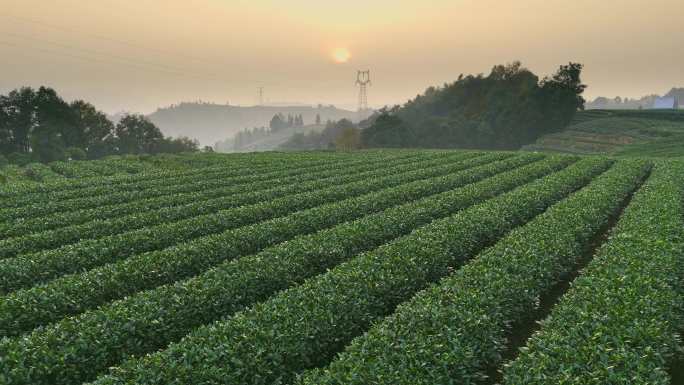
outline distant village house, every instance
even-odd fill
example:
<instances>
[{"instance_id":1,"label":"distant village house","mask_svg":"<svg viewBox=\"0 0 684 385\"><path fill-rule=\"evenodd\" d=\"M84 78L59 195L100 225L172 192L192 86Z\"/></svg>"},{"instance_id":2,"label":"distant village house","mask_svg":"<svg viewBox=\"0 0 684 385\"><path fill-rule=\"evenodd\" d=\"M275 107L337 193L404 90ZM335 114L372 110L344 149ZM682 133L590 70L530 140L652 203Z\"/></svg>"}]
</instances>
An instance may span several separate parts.
<instances>
[{"instance_id":1,"label":"distant village house","mask_svg":"<svg viewBox=\"0 0 684 385\"><path fill-rule=\"evenodd\" d=\"M675 109L679 108L678 101L676 97L672 96L673 97L657 97L654 101L653 105L653 109Z\"/></svg>"}]
</instances>

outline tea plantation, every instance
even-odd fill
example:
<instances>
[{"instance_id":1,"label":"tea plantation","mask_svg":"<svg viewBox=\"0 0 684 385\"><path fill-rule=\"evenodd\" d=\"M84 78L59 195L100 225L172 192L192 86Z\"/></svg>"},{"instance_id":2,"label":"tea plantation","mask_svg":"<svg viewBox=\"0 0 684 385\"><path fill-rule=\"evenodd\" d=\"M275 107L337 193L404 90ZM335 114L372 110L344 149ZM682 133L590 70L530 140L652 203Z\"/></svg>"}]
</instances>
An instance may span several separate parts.
<instances>
[{"instance_id":1,"label":"tea plantation","mask_svg":"<svg viewBox=\"0 0 684 385\"><path fill-rule=\"evenodd\" d=\"M186 155L73 162L31 167L28 180L8 179L0 187L0 384L299 384L668 384L680 382L682 359L679 334L684 324L684 161L533 153L407 150Z\"/></svg>"}]
</instances>

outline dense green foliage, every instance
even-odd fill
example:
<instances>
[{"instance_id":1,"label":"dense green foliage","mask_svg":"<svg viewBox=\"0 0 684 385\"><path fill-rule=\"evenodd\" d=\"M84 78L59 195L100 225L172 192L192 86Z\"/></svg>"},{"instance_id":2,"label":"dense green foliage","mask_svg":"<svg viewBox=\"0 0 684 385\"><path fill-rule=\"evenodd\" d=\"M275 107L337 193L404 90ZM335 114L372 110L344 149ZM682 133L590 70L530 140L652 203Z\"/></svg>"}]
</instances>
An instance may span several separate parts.
<instances>
[{"instance_id":1,"label":"dense green foliage","mask_svg":"<svg viewBox=\"0 0 684 385\"><path fill-rule=\"evenodd\" d=\"M524 147L524 149L582 154L609 154L638 157L648 156L655 157L675 157L684 156L684 111L670 110L592 110L579 112L568 127L563 131L542 136L534 143Z\"/></svg>"},{"instance_id":2,"label":"dense green foliage","mask_svg":"<svg viewBox=\"0 0 684 385\"><path fill-rule=\"evenodd\" d=\"M139 115L128 115L115 125L107 116L88 103L80 100L68 104L52 88L42 87L36 90L25 87L0 96L0 153L8 155L11 162L21 165L28 163L27 159L43 162L71 159L75 160L100 158L112 154L128 154L170 152L198 151L198 142L185 138L165 138L157 127L144 117Z\"/></svg>"},{"instance_id":3,"label":"dense green foliage","mask_svg":"<svg viewBox=\"0 0 684 385\"><path fill-rule=\"evenodd\" d=\"M517 229L451 276L399 306L392 316L372 328L366 335L356 340L324 371L310 374L303 380L302 384L442 384L453 380L460 384L476 384L484 378L483 370L489 365L497 364L506 345L507 330L533 312L539 297L570 271L583 254L591 240L618 210L629 193L634 190L649 168L642 162L621 162L595 180L590 185L554 206L528 224Z\"/></svg>"},{"instance_id":4,"label":"dense green foliage","mask_svg":"<svg viewBox=\"0 0 684 385\"><path fill-rule=\"evenodd\" d=\"M351 178L358 179L375 175L372 171L382 165L371 161L353 167L342 165L333 168L328 165L320 172L315 168L306 168L298 170L300 174L291 177L270 173L253 175L242 178L225 178L226 173L205 175L202 177L213 177L229 187L220 187L206 190L212 186L201 183L189 184L197 189L193 192L167 195L154 199L161 207L148 215L135 211L128 215L123 212L131 204L123 203L112 208L115 218L105 220L100 205L94 209L98 219L85 224L75 225L62 221L60 228L12 238L0 241L0 258L6 258L61 246L91 238L97 238L184 219L244 205L275 199L294 193L320 189L331 184L322 182L341 183L340 175L351 172ZM411 157L406 160L397 159L394 163L398 166L404 163L417 163L421 166L430 166L419 162L419 158ZM77 207L85 206L81 199L69 203ZM193 203L187 203L188 197L194 197ZM33 202L33 205L47 204L47 202ZM190 182L198 180L197 176L192 176ZM178 201L181 205L173 206L173 201ZM61 215L52 215L59 219L64 220ZM46 223L45 217L41 217L41 223ZM134 205L134 209L139 209L140 205ZM384 171L394 171L395 167ZM12 229L22 228L13 225ZM163 189L157 188L157 193Z\"/></svg>"},{"instance_id":5,"label":"dense green foliage","mask_svg":"<svg viewBox=\"0 0 684 385\"><path fill-rule=\"evenodd\" d=\"M102 186L73 190L64 193L35 196L16 196L5 200L1 205L0 218L16 220L72 211L130 202L173 194L199 190L230 186L263 179L265 175L257 174L261 167L252 167L248 168L243 164L230 167L210 168L188 172L183 175L165 174L152 177L148 180L123 186L119 185L106 187ZM308 171L316 172L315 168L310 170L297 169L284 171L283 176L292 174L300 175ZM267 172L266 179L271 180L274 176ZM333 168L331 163L325 163L328 170Z\"/></svg>"},{"instance_id":6,"label":"dense green foliage","mask_svg":"<svg viewBox=\"0 0 684 385\"><path fill-rule=\"evenodd\" d=\"M55 361L48 365L47 373L55 374L66 369L59 365L65 350L79 349L78 356L71 354L74 359L80 357L91 364L81 367L89 371L100 371L113 361L120 360L128 354L152 351L169 342L180 338L194 327L221 317L222 311L236 310L277 290L278 286L272 287L260 276L249 279L248 271L257 272L273 263L285 262L294 250L290 241L254 257L237 260L238 266L258 265L248 270L237 270L229 263L184 284L157 289L70 320L66 320L44 331L32 334L29 338L32 342L21 349L45 346L45 341L64 341L64 347L49 353ZM531 165L499 180L495 178L451 194L450 204L441 202L433 209L434 215L447 215L449 210L454 211L492 195L563 166L572 160L566 159ZM358 203L350 206L356 212L370 213L378 209L378 202L390 205L453 188L472 180L472 173L462 172L451 176L412 183L357 199ZM49 314L49 307L61 298L73 298L74 293L89 291L85 286L92 286L91 277L80 282L66 280L52 287L64 293L38 300L45 302L45 314ZM100 277L113 276L110 281L112 293L130 289L139 282L158 279L157 274L125 278L118 272L95 274ZM315 255L321 252L319 240L329 238L332 231L342 231L328 243L346 234L350 229L360 231L357 226L345 225L311 237L310 253L314 253L305 264L320 272L325 266L316 267ZM310 214L325 218L349 205L342 201L333 205L324 206ZM480 177L514 165L511 160L481 169ZM270 277L281 285L293 281L295 277L274 275ZM71 330L82 330L83 326L89 329L87 336L64 331ZM404 214L405 207L390 210L394 217ZM287 271L305 273L287 262ZM22 294L6 300L10 303L20 303ZM227 295L226 284L235 287L235 295ZM184 273L176 272L169 281L180 279ZM428 205L423 205L421 215L429 215ZM204 249L207 253L220 251L208 245ZM139 272L159 271L150 265ZM352 253L348 248L340 249L337 243L334 248L341 252ZM229 244L230 237L223 237L221 245ZM256 291L250 296L246 291L250 286ZM181 255L168 255L167 258L181 259ZM148 324L149 319L161 320L153 325ZM88 296L95 300L93 293L85 294L83 301ZM103 294L103 285L94 289ZM40 291L49 295L53 290L47 289ZM24 321L30 321L32 316L22 317ZM139 343L143 332L145 344ZM359 242L367 242L358 234ZM120 282L129 282L126 289ZM267 229L252 229L264 233ZM384 218L379 213L377 222ZM188 264L188 270L196 264ZM226 268L233 273L223 272ZM73 293L68 295L63 289ZM24 301L30 297L23 295ZM423 222L430 220L424 217Z\"/></svg>"},{"instance_id":7,"label":"dense green foliage","mask_svg":"<svg viewBox=\"0 0 684 385\"><path fill-rule=\"evenodd\" d=\"M505 149L517 149L521 146L532 142L541 135L563 129L571 120L577 110L583 108L584 100L581 95L585 87L580 80L582 65L574 63L561 67L557 73L540 81L537 76L517 63L495 66L487 77L482 75L461 77L455 82L440 88L433 87L402 106L383 111L369 128L362 130L361 137L364 145L370 147L474 148Z\"/></svg>"},{"instance_id":8,"label":"dense green foliage","mask_svg":"<svg viewBox=\"0 0 684 385\"><path fill-rule=\"evenodd\" d=\"M231 203L235 205L251 201L234 199L234 195L240 193L254 197L257 191L270 189L276 192L286 190L282 188L288 186L290 190L298 188L293 183L310 181L334 176L351 168L356 172L371 171L378 163L387 162L386 158L379 160L358 157L359 159L342 163L334 162L301 163L298 168L282 168L274 166L264 169L254 166L247 175L242 176L235 170L207 168L190 172L164 173L162 179L157 175L149 175L148 181L126 184L94 186L77 190L60 190L48 195L28 194L4 200L3 204L11 207L27 205L36 201L44 205L43 199L53 200L68 199L77 210L66 210L36 217L22 217L15 223L0 223L0 235L8 238L21 237L28 238L32 234L66 226L59 231L66 231L70 228L87 222L87 228L100 227L110 220L133 219L127 223L127 229L133 229L136 220L145 220L139 216L142 211L159 210L157 214L161 219L175 212L179 206L191 207L200 205L197 210L207 210L201 202L215 203L232 199ZM150 188L166 190L167 194L121 203L115 203L83 209L78 198L87 196L115 194L143 188ZM415 162L424 159L413 154L392 158L392 165L399 165L405 162ZM193 186L193 190L179 189L164 189L169 186L181 186L189 184ZM212 183L205 183L207 178L213 179ZM160 215L164 212L170 214Z\"/></svg>"},{"instance_id":9,"label":"dense green foliage","mask_svg":"<svg viewBox=\"0 0 684 385\"><path fill-rule=\"evenodd\" d=\"M319 152L306 153L288 154L278 153L231 156L215 154L163 154L154 156L142 155L138 156L110 157L102 160L82 162L55 162L59 173L65 172L71 178L60 181L26 185L13 183L0 186L0 197L9 198L0 200L1 207L14 207L22 205L3 203L23 199L28 203L33 200L44 200L46 193L58 200L87 196L91 189L107 185L115 189L139 190L144 188L137 183L161 179L175 179L182 176L199 175L209 172L232 170L242 176L267 170L274 171L281 169L303 167L316 164L326 164L336 161L363 161L364 158L350 160L336 154L328 154L323 158ZM289 164L281 164L286 159ZM92 177L94 172L98 177ZM68 194L58 196L53 194ZM69 194L66 190L73 190ZM174 184L171 180L168 184Z\"/></svg>"},{"instance_id":10,"label":"dense green foliage","mask_svg":"<svg viewBox=\"0 0 684 385\"><path fill-rule=\"evenodd\" d=\"M335 177L324 180L311 182L308 190L276 199L189 218L181 221L167 223L80 242L76 244L0 261L0 292L13 290L67 274L119 261L125 266L134 265L139 261L148 259L157 260L161 263L172 261L171 267L182 271L200 268L208 263L201 264L192 257L207 260L227 258L225 254L204 254L207 244L215 244L235 250L249 250L256 245L268 245L285 240L304 231L315 231L323 224L336 221L339 215L354 217L355 212L344 210L336 215L332 212L326 217L321 218L314 210L307 210L322 204L333 202L417 180L461 170L469 166L461 163L454 164L448 159L440 159L444 166L421 168L421 164L404 166L404 173L397 169L395 175L383 177L387 170L380 169L366 173ZM178 244L176 251L189 259L188 264L164 257L164 251L146 254L141 253L163 249ZM221 235L234 236L236 231L239 237L237 246L222 239ZM208 237L197 242L182 243L198 237ZM522 158L531 161L539 156ZM237 229L227 234L221 234L232 229Z\"/></svg>"},{"instance_id":11,"label":"dense green foliage","mask_svg":"<svg viewBox=\"0 0 684 385\"><path fill-rule=\"evenodd\" d=\"M123 269L131 260L115 265L106 266L100 271L96 270L54 281L42 287L38 286L23 292L15 292L9 296L15 299L8 299L2 317L4 321L0 323L9 322L11 326L3 327L3 334L16 333L20 328L20 324L40 324L41 319L58 319L60 314L58 310L62 306L58 304L60 298L68 299L68 303L64 303L65 312L73 313L85 307L77 304L76 297L82 298L83 302L92 305L96 300L124 294L124 290L138 290L143 287L150 287L160 283L161 270L156 270L155 276L144 278L140 276L126 280L122 275L126 273ZM422 194L438 192L461 185L528 162L534 158L517 158L504 161L496 162L451 175L429 178L404 185L401 190L380 191L355 200L367 205L371 202L382 201L371 209L376 210L383 205L397 202L401 199ZM216 239L199 239L191 246L204 251L203 260L207 261L215 253L225 253L225 246L221 246ZM22 310L21 314L10 311L9 306L21 306L18 297L39 298L46 304L45 310L35 302ZM207 264L200 265L189 267L171 275L172 279L164 278L171 282ZM174 256L187 248L166 249L167 259L177 258ZM88 277L95 275L112 277L97 281L97 287L85 288L95 282ZM246 232L239 230L224 235L226 242ZM247 236L239 240L249 245L251 238ZM121 287L120 282L136 281L127 285L127 289ZM474 166L476 162L463 162L463 167ZM313 212L332 209L332 207L323 206ZM255 229L261 231L262 226L253 226L244 230ZM63 288L67 288L70 293L63 293ZM34 300L27 300L27 304ZM165 269L162 265L159 269ZM179 269L178 265L174 268Z\"/></svg>"},{"instance_id":12,"label":"dense green foliage","mask_svg":"<svg viewBox=\"0 0 684 385\"><path fill-rule=\"evenodd\" d=\"M313 131L306 133L297 133L293 135L284 143L279 148L290 150L332 149L350 150L359 148L361 144L360 141L360 131L358 127L346 118L336 122L327 122L323 130L319 132Z\"/></svg>"},{"instance_id":13,"label":"dense green foliage","mask_svg":"<svg viewBox=\"0 0 684 385\"><path fill-rule=\"evenodd\" d=\"M223 322L197 329L179 343L172 345L165 351L122 366L97 384L113 384L131 382L143 384L166 383L170 381L206 383L218 382L226 384L287 383L299 371L325 363L353 337L361 333L375 318L388 314L399 303L409 298L416 291L447 274L450 269L463 263L472 255L516 225L524 222L540 212L548 205L585 183L607 166L606 162L588 161L540 179L456 214L432 223L368 253L364 253L324 274L283 292Z\"/></svg>"},{"instance_id":14,"label":"dense green foliage","mask_svg":"<svg viewBox=\"0 0 684 385\"><path fill-rule=\"evenodd\" d=\"M595 258L541 325L541 330L531 338L519 357L505 369L506 384L545 384L550 382L568 384L606 383L615 384L670 384L665 367L678 349L675 335L681 327L684 316L684 211L682 207L684 166L661 164L655 168L652 176L637 194L612 233L611 239L599 250Z\"/></svg>"},{"instance_id":15,"label":"dense green foliage","mask_svg":"<svg viewBox=\"0 0 684 385\"><path fill-rule=\"evenodd\" d=\"M0 188L0 356L0 384L175 384L492 384L667 384L681 358L678 332L684 320L684 229L684 165L675 161L652 161L530 153L403 150L340 152L277 152L222 155L209 153L117 156L94 160L9 165L2 169L7 182ZM617 118L601 111L576 115L575 125ZM660 124L645 129L663 130Z\"/></svg>"}]
</instances>

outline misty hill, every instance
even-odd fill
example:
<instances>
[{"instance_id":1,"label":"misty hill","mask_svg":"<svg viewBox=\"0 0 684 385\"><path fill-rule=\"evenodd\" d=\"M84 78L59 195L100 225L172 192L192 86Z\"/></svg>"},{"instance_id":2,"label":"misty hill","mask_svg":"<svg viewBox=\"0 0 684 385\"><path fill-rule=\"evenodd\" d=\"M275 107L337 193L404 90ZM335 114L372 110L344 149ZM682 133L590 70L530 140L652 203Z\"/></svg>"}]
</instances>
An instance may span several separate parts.
<instances>
[{"instance_id":1,"label":"misty hill","mask_svg":"<svg viewBox=\"0 0 684 385\"><path fill-rule=\"evenodd\" d=\"M672 88L669 92L664 95L653 94L644 96L639 98L623 98L618 96L613 98L603 97L598 97L592 101L585 103L585 109L610 109L614 110L625 109L651 109L653 106L656 99L660 97L674 97L681 102L684 101L684 88Z\"/></svg>"},{"instance_id":2,"label":"misty hill","mask_svg":"<svg viewBox=\"0 0 684 385\"><path fill-rule=\"evenodd\" d=\"M148 116L151 121L161 129L166 135L177 136L186 136L198 139L202 145L212 145L216 142L232 136L241 130L247 128L267 126L274 115L280 113L287 115L302 115L306 124L313 123L318 113L322 121L346 119L356 120L356 112L340 109L333 106L241 106L223 105L208 103L182 103L159 109Z\"/></svg>"},{"instance_id":3,"label":"misty hill","mask_svg":"<svg viewBox=\"0 0 684 385\"><path fill-rule=\"evenodd\" d=\"M290 140L296 134L308 135L324 131L325 125L321 124L313 124L300 127L287 127L277 131L266 131L266 128L242 131L244 139L240 141L236 141L236 137L231 137L216 143L214 147L217 152L248 152L267 151L279 149L284 144ZM252 135L244 135L245 132L252 132Z\"/></svg>"},{"instance_id":4,"label":"misty hill","mask_svg":"<svg viewBox=\"0 0 684 385\"><path fill-rule=\"evenodd\" d=\"M684 102L684 87L680 88L673 88L664 96L667 97L674 97L681 102Z\"/></svg>"}]
</instances>

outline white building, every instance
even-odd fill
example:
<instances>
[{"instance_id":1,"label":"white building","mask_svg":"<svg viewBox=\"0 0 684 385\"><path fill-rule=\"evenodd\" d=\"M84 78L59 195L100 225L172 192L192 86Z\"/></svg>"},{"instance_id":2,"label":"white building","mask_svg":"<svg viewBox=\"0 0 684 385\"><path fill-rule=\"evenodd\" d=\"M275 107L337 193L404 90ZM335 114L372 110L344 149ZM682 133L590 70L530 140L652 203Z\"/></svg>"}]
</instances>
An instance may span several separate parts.
<instances>
[{"instance_id":1,"label":"white building","mask_svg":"<svg viewBox=\"0 0 684 385\"><path fill-rule=\"evenodd\" d=\"M659 97L655 99L653 105L652 109L677 109L678 105L677 98L673 96L674 97Z\"/></svg>"}]
</instances>

